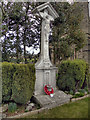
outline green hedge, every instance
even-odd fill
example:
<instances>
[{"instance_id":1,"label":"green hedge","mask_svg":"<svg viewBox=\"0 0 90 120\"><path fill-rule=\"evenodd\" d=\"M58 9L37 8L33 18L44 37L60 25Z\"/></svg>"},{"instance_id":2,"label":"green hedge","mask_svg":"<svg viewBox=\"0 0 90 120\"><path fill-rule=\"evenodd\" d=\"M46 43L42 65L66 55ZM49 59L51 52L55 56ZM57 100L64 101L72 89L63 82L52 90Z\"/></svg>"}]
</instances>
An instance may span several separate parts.
<instances>
[{"instance_id":1,"label":"green hedge","mask_svg":"<svg viewBox=\"0 0 90 120\"><path fill-rule=\"evenodd\" d=\"M88 83L88 76L89 72L88 69L88 65L85 61L81 60L77 60L69 61L71 60L67 60L65 61L64 61L59 65L58 70L57 85L59 88L60 89L64 91L69 91L73 90L74 92L83 87L86 87Z\"/></svg>"},{"instance_id":2,"label":"green hedge","mask_svg":"<svg viewBox=\"0 0 90 120\"><path fill-rule=\"evenodd\" d=\"M13 75L14 73L13 64L5 62L3 63L2 64L2 100L5 101L9 101L11 97L12 92L11 87L12 89Z\"/></svg>"},{"instance_id":3,"label":"green hedge","mask_svg":"<svg viewBox=\"0 0 90 120\"><path fill-rule=\"evenodd\" d=\"M24 104L28 102L26 101L29 101L33 93L34 88L35 76L35 70L31 68L33 68L33 66L31 65L17 65L16 68L16 72L14 74L13 78L14 82L13 80L12 93L12 99L17 103L19 103Z\"/></svg>"},{"instance_id":4,"label":"green hedge","mask_svg":"<svg viewBox=\"0 0 90 120\"><path fill-rule=\"evenodd\" d=\"M4 62L3 64L2 62L2 79L3 83L2 81L3 89L2 88L3 92L3 101L6 102L4 101L9 101L11 99L15 101L17 103L24 104L28 101L29 101L32 95L34 90L35 78L35 68L33 64L16 64L8 63Z\"/></svg>"}]
</instances>

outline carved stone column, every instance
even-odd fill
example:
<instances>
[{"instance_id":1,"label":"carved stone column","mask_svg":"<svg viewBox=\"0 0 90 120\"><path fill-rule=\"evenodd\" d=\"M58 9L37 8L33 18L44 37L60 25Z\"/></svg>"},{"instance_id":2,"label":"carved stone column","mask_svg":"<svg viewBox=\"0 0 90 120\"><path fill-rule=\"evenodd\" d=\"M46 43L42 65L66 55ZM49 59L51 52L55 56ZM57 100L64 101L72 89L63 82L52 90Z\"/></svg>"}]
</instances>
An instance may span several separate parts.
<instances>
[{"instance_id":1,"label":"carved stone column","mask_svg":"<svg viewBox=\"0 0 90 120\"><path fill-rule=\"evenodd\" d=\"M53 21L54 21L54 19L58 17L58 14L57 13L51 5L50 3L47 3L43 4L37 7L34 11L36 11L36 9L39 13L42 19L42 23L41 36L41 53L40 57L38 61L35 65L36 71L36 75L35 90L34 94L36 95L41 94L45 93L44 92L44 85L48 84L52 86L55 91L56 87L56 72L57 68L51 63L49 56L49 40L50 26L50 22Z\"/></svg>"}]
</instances>

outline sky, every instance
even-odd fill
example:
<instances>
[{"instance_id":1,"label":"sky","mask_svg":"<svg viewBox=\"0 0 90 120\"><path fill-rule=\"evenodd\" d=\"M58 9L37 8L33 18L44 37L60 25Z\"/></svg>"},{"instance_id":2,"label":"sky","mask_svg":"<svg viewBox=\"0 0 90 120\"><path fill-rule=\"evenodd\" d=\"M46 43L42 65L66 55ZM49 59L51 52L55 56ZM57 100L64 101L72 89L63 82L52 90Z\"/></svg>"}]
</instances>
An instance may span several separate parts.
<instances>
[{"instance_id":1,"label":"sky","mask_svg":"<svg viewBox=\"0 0 90 120\"><path fill-rule=\"evenodd\" d=\"M32 53L37 54L41 51L40 50L39 47L37 50L32 47L26 47L26 49L28 52L32 54Z\"/></svg>"}]
</instances>

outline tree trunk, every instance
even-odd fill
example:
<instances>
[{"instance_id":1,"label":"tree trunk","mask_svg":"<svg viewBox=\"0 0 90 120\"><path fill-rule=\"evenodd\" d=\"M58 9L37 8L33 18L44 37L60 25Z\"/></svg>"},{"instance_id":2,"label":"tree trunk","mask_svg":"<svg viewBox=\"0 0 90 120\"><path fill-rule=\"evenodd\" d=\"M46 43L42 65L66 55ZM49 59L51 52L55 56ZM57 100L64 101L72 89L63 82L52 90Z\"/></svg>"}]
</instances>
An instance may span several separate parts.
<instances>
[{"instance_id":1,"label":"tree trunk","mask_svg":"<svg viewBox=\"0 0 90 120\"><path fill-rule=\"evenodd\" d=\"M27 30L26 25L27 15L29 8L29 3L27 3L26 11L25 20L25 26L24 31L23 42L24 50L24 54L25 64L27 64L26 49L26 28Z\"/></svg>"},{"instance_id":2,"label":"tree trunk","mask_svg":"<svg viewBox=\"0 0 90 120\"><path fill-rule=\"evenodd\" d=\"M27 64L26 52L26 46L24 42L24 54L25 64Z\"/></svg>"},{"instance_id":3,"label":"tree trunk","mask_svg":"<svg viewBox=\"0 0 90 120\"><path fill-rule=\"evenodd\" d=\"M19 36L18 30L19 32L19 27L17 23L16 35L17 33L16 40L16 53L17 63L19 63L18 59L19 61L19 38L18 34Z\"/></svg>"}]
</instances>

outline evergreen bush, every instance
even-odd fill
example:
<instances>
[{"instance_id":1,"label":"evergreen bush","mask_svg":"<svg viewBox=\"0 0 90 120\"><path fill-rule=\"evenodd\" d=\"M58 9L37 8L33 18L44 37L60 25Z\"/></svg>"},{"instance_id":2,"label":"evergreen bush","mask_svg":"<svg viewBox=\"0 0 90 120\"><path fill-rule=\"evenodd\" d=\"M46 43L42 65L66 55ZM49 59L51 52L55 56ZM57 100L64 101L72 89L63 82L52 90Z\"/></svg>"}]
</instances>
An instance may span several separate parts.
<instances>
[{"instance_id":1,"label":"evergreen bush","mask_svg":"<svg viewBox=\"0 0 90 120\"><path fill-rule=\"evenodd\" d=\"M7 62L3 62L5 63L2 63L2 100L5 101L9 101L11 97L11 96L12 92L11 94L12 90L11 91L12 87L13 77L14 70L12 64Z\"/></svg>"},{"instance_id":2,"label":"evergreen bush","mask_svg":"<svg viewBox=\"0 0 90 120\"><path fill-rule=\"evenodd\" d=\"M3 102L10 101L11 99L15 101L15 102L20 104L24 104L28 101L29 101L32 95L34 90L35 78L35 69L34 64L18 64L3 62L2 65L2 98Z\"/></svg>"},{"instance_id":3,"label":"evergreen bush","mask_svg":"<svg viewBox=\"0 0 90 120\"><path fill-rule=\"evenodd\" d=\"M23 65L19 64L16 66L16 72L14 74L13 79L12 94L12 99L17 103L22 104L26 104L27 102L28 101L29 101L32 95L34 90L35 78L35 70L33 65L29 65L28 63L28 65L24 65L23 63Z\"/></svg>"},{"instance_id":4,"label":"evergreen bush","mask_svg":"<svg viewBox=\"0 0 90 120\"><path fill-rule=\"evenodd\" d=\"M72 97L74 98L83 97L85 94L81 92L76 94Z\"/></svg>"},{"instance_id":5,"label":"evergreen bush","mask_svg":"<svg viewBox=\"0 0 90 120\"><path fill-rule=\"evenodd\" d=\"M86 62L82 60L76 60L70 61L72 60L67 60L65 61L64 61L60 64L58 68L59 68L58 70L57 85L59 88L60 89L64 91L72 91L70 90L74 91L72 92L79 91L77 90L83 87L86 87L88 83L88 66Z\"/></svg>"},{"instance_id":6,"label":"evergreen bush","mask_svg":"<svg viewBox=\"0 0 90 120\"><path fill-rule=\"evenodd\" d=\"M15 112L17 108L17 104L15 103L9 103L8 108L8 112Z\"/></svg>"}]
</instances>

